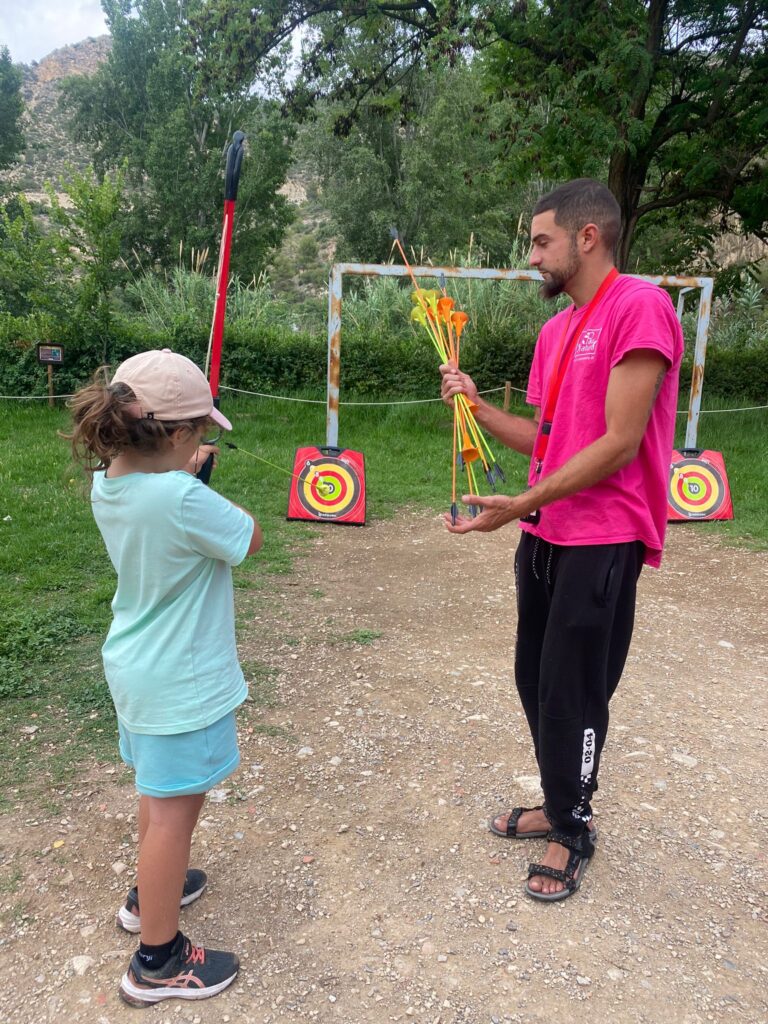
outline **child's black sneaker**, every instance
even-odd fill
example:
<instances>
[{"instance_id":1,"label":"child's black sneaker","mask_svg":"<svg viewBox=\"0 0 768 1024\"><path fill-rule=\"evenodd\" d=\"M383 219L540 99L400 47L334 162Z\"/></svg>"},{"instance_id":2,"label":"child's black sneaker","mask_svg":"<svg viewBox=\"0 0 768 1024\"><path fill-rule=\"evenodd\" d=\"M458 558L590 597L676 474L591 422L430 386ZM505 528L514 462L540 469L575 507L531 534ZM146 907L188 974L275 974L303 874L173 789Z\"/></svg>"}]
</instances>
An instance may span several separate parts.
<instances>
[{"instance_id":1,"label":"child's black sneaker","mask_svg":"<svg viewBox=\"0 0 768 1024\"><path fill-rule=\"evenodd\" d=\"M225 989L235 978L239 969L239 959L235 954L195 946L180 932L169 959L163 967L149 971L141 962L137 951L134 955L120 984L119 993L123 1000L132 1006L145 1007L169 998L196 1000L212 997Z\"/></svg>"},{"instance_id":2,"label":"child's black sneaker","mask_svg":"<svg viewBox=\"0 0 768 1024\"><path fill-rule=\"evenodd\" d=\"M133 887L128 893L125 904L117 911L116 926L135 935L141 931L141 923L139 909L137 888ZM186 874L180 906L184 907L198 899L203 892L207 885L207 876L204 871L197 869L189 869Z\"/></svg>"}]
</instances>

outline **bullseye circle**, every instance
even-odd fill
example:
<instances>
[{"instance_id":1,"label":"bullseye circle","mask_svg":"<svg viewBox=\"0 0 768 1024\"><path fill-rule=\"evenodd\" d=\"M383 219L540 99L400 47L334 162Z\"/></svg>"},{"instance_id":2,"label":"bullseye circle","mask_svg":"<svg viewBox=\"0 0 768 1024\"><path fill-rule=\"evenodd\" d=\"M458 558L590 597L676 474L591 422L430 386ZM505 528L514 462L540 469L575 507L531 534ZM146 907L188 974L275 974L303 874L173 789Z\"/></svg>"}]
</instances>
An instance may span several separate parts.
<instances>
[{"instance_id":1,"label":"bullseye circle","mask_svg":"<svg viewBox=\"0 0 768 1024\"><path fill-rule=\"evenodd\" d=\"M672 464L669 491L669 503L675 511L686 518L701 518L715 514L722 506L726 497L726 489L721 475L711 464L707 464L697 459L683 459Z\"/></svg>"},{"instance_id":2,"label":"bullseye circle","mask_svg":"<svg viewBox=\"0 0 768 1024\"><path fill-rule=\"evenodd\" d=\"M331 457L324 457L316 460L307 460L299 474L299 483L297 489L298 498L303 508L313 516L331 519L339 518L354 508L360 495L360 483L356 472L352 466L342 460Z\"/></svg>"}]
</instances>

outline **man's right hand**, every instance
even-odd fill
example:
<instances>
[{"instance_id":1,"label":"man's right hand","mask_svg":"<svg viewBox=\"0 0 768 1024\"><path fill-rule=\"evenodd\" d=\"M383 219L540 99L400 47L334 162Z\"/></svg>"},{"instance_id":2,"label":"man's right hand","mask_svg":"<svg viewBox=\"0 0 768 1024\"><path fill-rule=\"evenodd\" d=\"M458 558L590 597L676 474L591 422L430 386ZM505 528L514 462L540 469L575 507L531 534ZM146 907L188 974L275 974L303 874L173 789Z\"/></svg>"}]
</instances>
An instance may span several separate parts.
<instances>
[{"instance_id":1,"label":"man's right hand","mask_svg":"<svg viewBox=\"0 0 768 1024\"><path fill-rule=\"evenodd\" d=\"M477 388L470 376L464 373L452 364L448 363L439 367L442 377L441 396L446 405L453 408L453 398L458 394L463 394L475 405L479 404L479 398Z\"/></svg>"}]
</instances>

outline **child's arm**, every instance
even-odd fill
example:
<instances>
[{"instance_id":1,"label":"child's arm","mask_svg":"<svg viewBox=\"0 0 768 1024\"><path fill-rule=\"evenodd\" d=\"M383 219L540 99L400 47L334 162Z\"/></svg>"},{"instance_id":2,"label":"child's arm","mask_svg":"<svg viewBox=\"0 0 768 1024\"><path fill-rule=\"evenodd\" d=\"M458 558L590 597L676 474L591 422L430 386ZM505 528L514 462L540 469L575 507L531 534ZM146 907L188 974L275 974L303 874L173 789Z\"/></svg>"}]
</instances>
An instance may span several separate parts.
<instances>
[{"instance_id":1,"label":"child's arm","mask_svg":"<svg viewBox=\"0 0 768 1024\"><path fill-rule=\"evenodd\" d=\"M230 502L236 507L249 516L253 523L253 531L246 557L256 553L262 546L263 542L263 536L261 528L253 515L245 509L233 502Z\"/></svg>"},{"instance_id":2,"label":"child's arm","mask_svg":"<svg viewBox=\"0 0 768 1024\"><path fill-rule=\"evenodd\" d=\"M184 467L185 471L195 476L200 467L205 461L209 454L214 454L214 460L213 468L216 468L216 457L219 453L219 447L212 445L200 445L195 454L188 464ZM227 500L250 517L253 523L253 531L246 557L256 553L263 545L263 534L260 526L252 514L228 498Z\"/></svg>"}]
</instances>

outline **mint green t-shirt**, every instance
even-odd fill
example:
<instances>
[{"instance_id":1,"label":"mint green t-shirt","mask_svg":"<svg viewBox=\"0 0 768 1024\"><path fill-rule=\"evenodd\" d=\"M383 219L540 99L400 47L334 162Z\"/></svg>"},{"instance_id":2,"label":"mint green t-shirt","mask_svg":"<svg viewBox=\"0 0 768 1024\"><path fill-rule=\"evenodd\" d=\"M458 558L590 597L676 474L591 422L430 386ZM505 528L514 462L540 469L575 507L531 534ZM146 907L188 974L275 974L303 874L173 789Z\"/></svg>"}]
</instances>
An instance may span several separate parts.
<instances>
[{"instance_id":1,"label":"mint green t-shirt","mask_svg":"<svg viewBox=\"0 0 768 1024\"><path fill-rule=\"evenodd\" d=\"M112 604L113 621L102 649L106 677L119 719L130 731L149 734L173 734L205 728L237 707L246 697L247 689L236 651L231 567L246 558L254 523L248 515L185 471L138 473L110 479L102 471L94 474L91 499L94 515L119 580Z\"/></svg>"}]
</instances>

